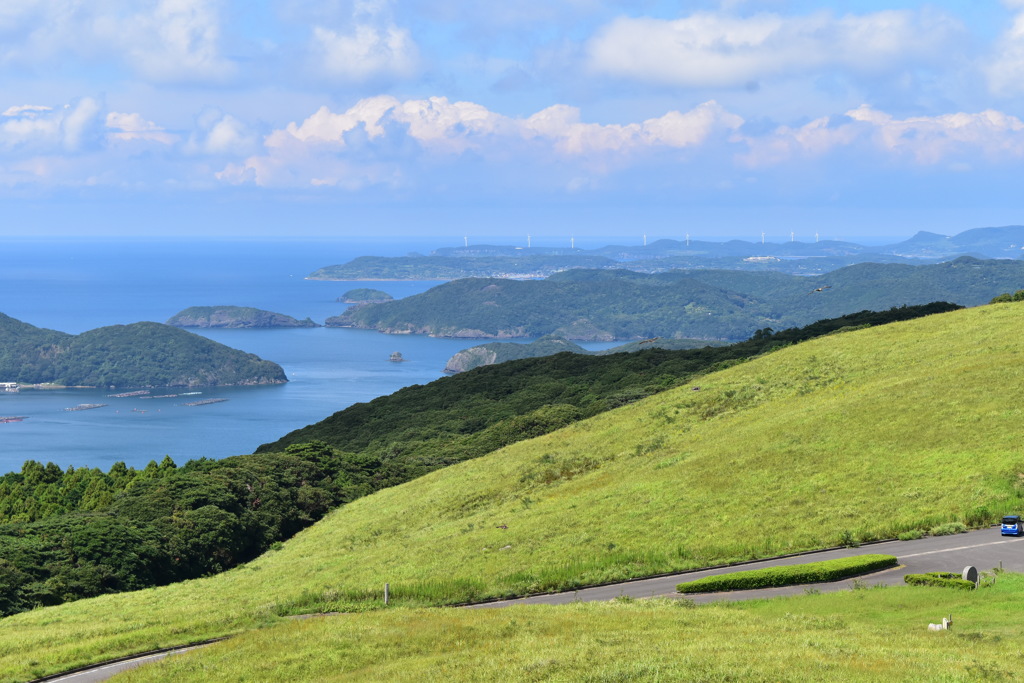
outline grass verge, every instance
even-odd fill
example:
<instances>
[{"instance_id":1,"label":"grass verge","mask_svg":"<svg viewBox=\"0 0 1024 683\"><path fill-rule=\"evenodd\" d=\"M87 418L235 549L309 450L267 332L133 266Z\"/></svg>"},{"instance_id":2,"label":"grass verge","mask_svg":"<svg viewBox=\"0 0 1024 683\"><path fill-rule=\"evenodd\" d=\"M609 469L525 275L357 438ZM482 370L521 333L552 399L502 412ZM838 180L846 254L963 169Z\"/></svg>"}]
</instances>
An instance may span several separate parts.
<instances>
[{"instance_id":1,"label":"grass verge","mask_svg":"<svg viewBox=\"0 0 1024 683\"><path fill-rule=\"evenodd\" d=\"M694 680L707 681L952 681L1013 680L1019 677L1019 614L1024 608L1024 579L1006 575L993 590L969 593L932 588L893 587L739 603L693 607L682 601L662 600L485 609L398 610L309 620L252 632L226 642L142 668L122 677L126 682L266 680L313 681L479 681L483 680L560 681ZM952 613L955 630L929 633L926 625Z\"/></svg>"}]
</instances>

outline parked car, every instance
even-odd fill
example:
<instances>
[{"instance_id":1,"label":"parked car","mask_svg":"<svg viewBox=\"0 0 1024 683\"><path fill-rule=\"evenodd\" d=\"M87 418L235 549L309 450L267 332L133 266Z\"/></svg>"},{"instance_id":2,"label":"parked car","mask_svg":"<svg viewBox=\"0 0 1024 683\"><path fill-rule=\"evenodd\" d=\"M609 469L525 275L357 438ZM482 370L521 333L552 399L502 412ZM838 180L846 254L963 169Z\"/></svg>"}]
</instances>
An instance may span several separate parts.
<instances>
[{"instance_id":1,"label":"parked car","mask_svg":"<svg viewBox=\"0 0 1024 683\"><path fill-rule=\"evenodd\" d=\"M1003 517L1001 521L1001 535L1006 536L1019 536L1024 535L1024 522L1019 515L1009 515Z\"/></svg>"}]
</instances>

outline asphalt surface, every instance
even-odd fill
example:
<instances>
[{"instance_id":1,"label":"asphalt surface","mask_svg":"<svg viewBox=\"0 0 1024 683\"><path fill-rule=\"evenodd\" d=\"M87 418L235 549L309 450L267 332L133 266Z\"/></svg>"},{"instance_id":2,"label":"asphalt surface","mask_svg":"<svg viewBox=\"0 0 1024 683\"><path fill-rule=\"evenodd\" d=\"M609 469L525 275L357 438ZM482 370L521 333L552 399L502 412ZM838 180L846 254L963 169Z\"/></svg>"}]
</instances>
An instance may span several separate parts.
<instances>
[{"instance_id":1,"label":"asphalt surface","mask_svg":"<svg viewBox=\"0 0 1024 683\"><path fill-rule=\"evenodd\" d=\"M637 598L665 597L689 599L699 603L760 599L805 593L811 586L801 586L718 593L681 595L674 590L678 583L708 576L769 567L791 565L874 553L895 555L902 566L854 579L812 585L813 589L823 592L852 589L856 580L869 585L901 585L905 574L938 571L961 572L966 566L974 566L980 571L1001 567L1008 571L1024 573L1024 537L1001 537L998 527L949 536L929 537L913 541L894 541L823 551L786 558L768 560L729 567L683 573L567 592L472 605L468 608L491 608L525 604L542 604L555 605L581 601L609 601L621 596ZM171 655L195 649L200 645L119 662L99 665L90 669L43 680L50 682L95 683L106 680L118 673Z\"/></svg>"},{"instance_id":2,"label":"asphalt surface","mask_svg":"<svg viewBox=\"0 0 1024 683\"><path fill-rule=\"evenodd\" d=\"M41 679L47 683L59 682L88 683L96 683L107 680L117 674L167 657L186 652L206 646L207 645L195 645L174 650L137 657L128 660L99 665L77 672Z\"/></svg>"},{"instance_id":3,"label":"asphalt surface","mask_svg":"<svg viewBox=\"0 0 1024 683\"><path fill-rule=\"evenodd\" d=\"M806 563L869 554L896 555L902 566L863 577L828 583L814 584L813 588L822 592L851 589L857 580L869 584L901 585L905 574L945 571L961 572L966 566L975 566L980 572L1002 566L1007 571L1024 572L1024 537L1001 537L997 527L948 536L928 537L912 541L893 541L825 551L780 559L773 559L731 567L699 571L548 595L486 603L472 606L476 608L501 607L518 604L564 604L576 601L606 601L621 596L637 598L664 597L686 598L701 603L720 601L756 599L805 593L807 586L803 586L716 593L680 595L674 590L677 583L715 575L771 567Z\"/></svg>"}]
</instances>

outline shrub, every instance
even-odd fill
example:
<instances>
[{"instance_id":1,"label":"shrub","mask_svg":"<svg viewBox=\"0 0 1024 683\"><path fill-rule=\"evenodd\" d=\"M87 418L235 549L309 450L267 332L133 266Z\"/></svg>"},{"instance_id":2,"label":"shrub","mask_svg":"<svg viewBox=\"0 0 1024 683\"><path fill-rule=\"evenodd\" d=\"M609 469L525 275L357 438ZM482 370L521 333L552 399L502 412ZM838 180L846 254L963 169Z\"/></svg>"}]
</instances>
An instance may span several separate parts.
<instances>
[{"instance_id":1,"label":"shrub","mask_svg":"<svg viewBox=\"0 0 1024 683\"><path fill-rule=\"evenodd\" d=\"M952 522L934 527L929 531L930 535L935 536L953 535L955 534L967 532L967 528L963 523L957 522Z\"/></svg>"},{"instance_id":2,"label":"shrub","mask_svg":"<svg viewBox=\"0 0 1024 683\"><path fill-rule=\"evenodd\" d=\"M708 592L752 589L834 581L896 566L899 562L895 556L871 554L856 557L738 572L724 575L708 577L678 584L676 588L680 593Z\"/></svg>"},{"instance_id":3,"label":"shrub","mask_svg":"<svg viewBox=\"0 0 1024 683\"><path fill-rule=\"evenodd\" d=\"M908 531L898 534L898 539L902 541L916 540L922 538L924 534L924 532L918 529Z\"/></svg>"},{"instance_id":4,"label":"shrub","mask_svg":"<svg viewBox=\"0 0 1024 683\"><path fill-rule=\"evenodd\" d=\"M974 590L975 584L969 581L962 579L959 574L948 572L932 572L923 574L909 574L904 577L904 581L909 585L915 585L932 586L954 588L966 590Z\"/></svg>"}]
</instances>

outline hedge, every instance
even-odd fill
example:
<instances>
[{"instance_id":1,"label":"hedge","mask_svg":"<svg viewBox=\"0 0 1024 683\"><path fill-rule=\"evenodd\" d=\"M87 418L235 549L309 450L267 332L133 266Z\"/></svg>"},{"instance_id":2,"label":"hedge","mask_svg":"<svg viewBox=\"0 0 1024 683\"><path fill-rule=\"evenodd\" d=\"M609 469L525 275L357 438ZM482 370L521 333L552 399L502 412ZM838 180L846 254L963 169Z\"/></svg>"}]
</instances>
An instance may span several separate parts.
<instances>
[{"instance_id":1,"label":"hedge","mask_svg":"<svg viewBox=\"0 0 1024 683\"><path fill-rule=\"evenodd\" d=\"M948 572L931 572L923 574L909 574L904 577L905 584L914 585L945 587L967 590L972 590L976 587L974 583L963 579L960 574Z\"/></svg>"},{"instance_id":2,"label":"hedge","mask_svg":"<svg viewBox=\"0 0 1024 683\"><path fill-rule=\"evenodd\" d=\"M676 588L678 592L685 593L708 592L753 589L834 581L897 566L899 561L893 556L877 554L870 554L856 557L738 572L722 575L708 577L678 584Z\"/></svg>"}]
</instances>

